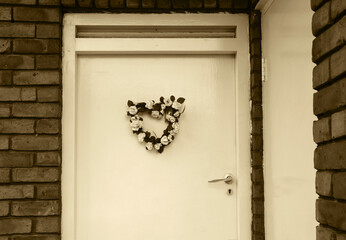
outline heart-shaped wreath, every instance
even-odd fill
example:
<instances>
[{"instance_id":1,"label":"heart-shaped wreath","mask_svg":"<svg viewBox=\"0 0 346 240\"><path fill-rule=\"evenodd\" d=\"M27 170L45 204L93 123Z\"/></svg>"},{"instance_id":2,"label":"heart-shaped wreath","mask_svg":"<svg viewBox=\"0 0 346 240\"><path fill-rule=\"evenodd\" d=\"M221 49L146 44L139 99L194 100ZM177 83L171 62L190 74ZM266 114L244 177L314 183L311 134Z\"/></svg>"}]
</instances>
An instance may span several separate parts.
<instances>
[{"instance_id":1,"label":"heart-shaped wreath","mask_svg":"<svg viewBox=\"0 0 346 240\"><path fill-rule=\"evenodd\" d=\"M147 102L143 102L135 103L130 100L128 102L128 107L127 115L130 116L130 125L134 134L137 134L139 142L146 142L146 149L149 150L156 149L159 153L163 152L165 147L171 143L174 139L175 135L179 132L179 118L185 109L184 103L185 99L181 97L177 99L173 96L169 98L160 97L160 102L156 103L152 100ZM168 124L167 128L163 132L162 137L156 137L155 133L147 131L143 129L143 118L139 116L139 113L145 113L145 112L149 113L152 117L160 119L165 116L165 120Z\"/></svg>"}]
</instances>

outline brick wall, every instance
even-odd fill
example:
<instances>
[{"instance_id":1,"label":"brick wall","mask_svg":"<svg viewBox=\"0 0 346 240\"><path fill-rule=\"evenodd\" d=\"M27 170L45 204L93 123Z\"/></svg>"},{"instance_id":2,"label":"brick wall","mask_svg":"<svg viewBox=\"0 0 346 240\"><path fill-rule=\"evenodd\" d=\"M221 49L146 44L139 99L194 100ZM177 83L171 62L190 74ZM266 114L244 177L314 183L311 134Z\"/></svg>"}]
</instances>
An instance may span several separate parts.
<instances>
[{"instance_id":1,"label":"brick wall","mask_svg":"<svg viewBox=\"0 0 346 240\"><path fill-rule=\"evenodd\" d=\"M314 94L314 113L318 118L313 125L314 140L318 145L315 151L314 158L314 165L317 170L316 179L316 191L319 196L316 202L316 219L320 224L317 228L317 240L339 240L346 239L346 125L346 24L346 1L342 0L331 0L327 1L319 0L311 0L311 7L315 11L312 22L312 31L315 37L313 43L312 58L316 65L313 71L313 88L318 91Z\"/></svg>"},{"instance_id":2,"label":"brick wall","mask_svg":"<svg viewBox=\"0 0 346 240\"><path fill-rule=\"evenodd\" d=\"M261 50L260 13L251 10L258 0L97 0L0 0L0 240L53 240L60 239L61 193L60 179L61 169L61 107L61 23L63 12L128 12L133 13L178 12L216 12L249 13L250 17L251 81L252 115L253 120L251 152L253 171L252 175L253 185L253 195L252 210L254 215L253 226L253 240L264 240L263 181L263 159L261 73Z\"/></svg>"}]
</instances>

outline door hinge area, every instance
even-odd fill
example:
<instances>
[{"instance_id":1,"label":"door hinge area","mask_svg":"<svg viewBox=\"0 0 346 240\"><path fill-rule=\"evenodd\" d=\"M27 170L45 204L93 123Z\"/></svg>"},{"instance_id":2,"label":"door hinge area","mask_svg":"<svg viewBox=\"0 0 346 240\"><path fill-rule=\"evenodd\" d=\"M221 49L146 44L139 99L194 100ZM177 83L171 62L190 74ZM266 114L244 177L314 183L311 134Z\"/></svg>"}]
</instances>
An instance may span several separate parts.
<instances>
[{"instance_id":1,"label":"door hinge area","mask_svg":"<svg viewBox=\"0 0 346 240\"><path fill-rule=\"evenodd\" d=\"M266 58L262 58L262 63L261 72L262 78L262 82L266 82L267 80L267 60Z\"/></svg>"}]
</instances>

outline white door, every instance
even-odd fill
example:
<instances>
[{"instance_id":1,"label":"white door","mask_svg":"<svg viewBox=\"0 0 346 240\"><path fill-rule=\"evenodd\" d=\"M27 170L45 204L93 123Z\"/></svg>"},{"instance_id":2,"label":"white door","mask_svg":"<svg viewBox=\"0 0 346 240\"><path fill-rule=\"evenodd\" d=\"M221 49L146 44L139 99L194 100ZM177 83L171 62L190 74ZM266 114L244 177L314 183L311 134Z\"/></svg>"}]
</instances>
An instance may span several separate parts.
<instances>
[{"instance_id":1,"label":"white door","mask_svg":"<svg viewBox=\"0 0 346 240\"><path fill-rule=\"evenodd\" d=\"M247 179L239 174L249 173L248 169L241 171L242 165L239 161L239 86L236 54L228 52L224 54L201 53L188 54L183 52L130 54L114 54L110 51L105 54L85 54L77 55L76 62L74 101L75 120L73 185L74 184L73 208L74 240L105 239L134 240L140 239L147 240L240 240L240 231L250 226L240 226L241 222L245 222L240 215L250 214L250 209L241 213L242 199L239 194L240 179ZM186 109L180 118L180 131L173 142L160 154L154 151L147 151L144 145L138 142L137 135L132 134L129 118L126 114L128 100L139 102L151 100L158 101L161 96L168 97L172 95L185 98ZM159 137L166 126L163 120L159 121L144 114L144 129L153 130ZM231 174L234 180L230 185L224 182L208 183L209 180L221 178L227 173ZM245 195L249 196L250 188Z\"/></svg>"}]
</instances>

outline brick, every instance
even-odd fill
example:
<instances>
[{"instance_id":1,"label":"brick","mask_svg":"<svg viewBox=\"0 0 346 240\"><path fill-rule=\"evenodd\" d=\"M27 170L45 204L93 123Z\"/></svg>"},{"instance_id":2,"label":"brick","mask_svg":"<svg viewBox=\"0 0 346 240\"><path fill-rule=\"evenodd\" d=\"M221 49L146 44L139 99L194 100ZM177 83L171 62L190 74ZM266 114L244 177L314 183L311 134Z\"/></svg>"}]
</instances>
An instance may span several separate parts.
<instances>
[{"instance_id":1,"label":"brick","mask_svg":"<svg viewBox=\"0 0 346 240\"><path fill-rule=\"evenodd\" d=\"M31 167L33 164L33 154L29 153L9 152L0 152L0 167Z\"/></svg>"},{"instance_id":2,"label":"brick","mask_svg":"<svg viewBox=\"0 0 346 240\"><path fill-rule=\"evenodd\" d=\"M0 186L0 199L18 199L33 198L34 196L34 186L30 185L12 185L8 186Z\"/></svg>"},{"instance_id":3,"label":"brick","mask_svg":"<svg viewBox=\"0 0 346 240\"><path fill-rule=\"evenodd\" d=\"M324 56L329 52L342 45L346 42L346 16L345 16L341 19L331 27L325 31L320 35L316 38L315 38L313 42L312 57L313 62L317 62Z\"/></svg>"},{"instance_id":4,"label":"brick","mask_svg":"<svg viewBox=\"0 0 346 240\"><path fill-rule=\"evenodd\" d=\"M346 203L344 203L328 200L322 199L318 199L316 202L316 220L322 224L325 224L332 227L337 228L344 231L346 230Z\"/></svg>"},{"instance_id":5,"label":"brick","mask_svg":"<svg viewBox=\"0 0 346 240\"><path fill-rule=\"evenodd\" d=\"M315 89L326 83L330 80L330 58L327 58L314 67L313 72L313 88Z\"/></svg>"},{"instance_id":6,"label":"brick","mask_svg":"<svg viewBox=\"0 0 346 240\"><path fill-rule=\"evenodd\" d=\"M252 105L251 112L251 117L253 120L256 119L261 119L263 116L262 106L258 105Z\"/></svg>"},{"instance_id":7,"label":"brick","mask_svg":"<svg viewBox=\"0 0 346 240\"><path fill-rule=\"evenodd\" d=\"M4 23L0 23L0 37L35 37L35 26L34 24L18 23L14 23L2 22Z\"/></svg>"},{"instance_id":8,"label":"brick","mask_svg":"<svg viewBox=\"0 0 346 240\"><path fill-rule=\"evenodd\" d=\"M245 0L246 1L242 0L234 0L233 9L248 9L249 7L249 2Z\"/></svg>"},{"instance_id":9,"label":"brick","mask_svg":"<svg viewBox=\"0 0 346 240\"><path fill-rule=\"evenodd\" d=\"M62 6L67 7L75 7L76 3L76 0L61 0L61 2Z\"/></svg>"},{"instance_id":10,"label":"brick","mask_svg":"<svg viewBox=\"0 0 346 240\"><path fill-rule=\"evenodd\" d=\"M10 169L8 168L0 168L0 183L6 183L10 182Z\"/></svg>"},{"instance_id":11,"label":"brick","mask_svg":"<svg viewBox=\"0 0 346 240\"><path fill-rule=\"evenodd\" d=\"M260 200L254 200L256 201L252 201L252 206L253 214L260 215L264 215L264 201Z\"/></svg>"},{"instance_id":12,"label":"brick","mask_svg":"<svg viewBox=\"0 0 346 240\"><path fill-rule=\"evenodd\" d=\"M0 133L34 133L34 126L35 122L34 120L24 119L0 119Z\"/></svg>"},{"instance_id":13,"label":"brick","mask_svg":"<svg viewBox=\"0 0 346 240\"><path fill-rule=\"evenodd\" d=\"M0 3L13 4L29 5L34 5L36 4L36 0L0 0Z\"/></svg>"},{"instance_id":14,"label":"brick","mask_svg":"<svg viewBox=\"0 0 346 240\"><path fill-rule=\"evenodd\" d=\"M0 87L0 101L20 101L21 99L20 95L21 91L21 89L17 88L4 87Z\"/></svg>"},{"instance_id":15,"label":"brick","mask_svg":"<svg viewBox=\"0 0 346 240\"><path fill-rule=\"evenodd\" d=\"M60 37L60 33L61 29L59 24L37 24L36 27L36 37L39 38L58 38Z\"/></svg>"},{"instance_id":16,"label":"brick","mask_svg":"<svg viewBox=\"0 0 346 240\"><path fill-rule=\"evenodd\" d=\"M252 135L251 138L251 144L252 150L257 151L261 151L263 148L263 136L261 135Z\"/></svg>"},{"instance_id":17,"label":"brick","mask_svg":"<svg viewBox=\"0 0 346 240\"><path fill-rule=\"evenodd\" d=\"M46 85L59 84L60 80L60 75L59 71L19 71L14 73L13 77L13 81L15 85Z\"/></svg>"},{"instance_id":18,"label":"brick","mask_svg":"<svg viewBox=\"0 0 346 240\"><path fill-rule=\"evenodd\" d=\"M264 188L263 184L253 184L252 187L252 198L258 198L263 199L264 195Z\"/></svg>"},{"instance_id":19,"label":"brick","mask_svg":"<svg viewBox=\"0 0 346 240\"><path fill-rule=\"evenodd\" d=\"M326 117L313 122L313 137L315 142L318 143L330 140L331 138L331 132L330 121L330 117Z\"/></svg>"},{"instance_id":20,"label":"brick","mask_svg":"<svg viewBox=\"0 0 346 240\"><path fill-rule=\"evenodd\" d=\"M252 181L252 182L256 183L260 183L263 182L263 169L261 168L259 169L252 169L251 177Z\"/></svg>"},{"instance_id":21,"label":"brick","mask_svg":"<svg viewBox=\"0 0 346 240\"><path fill-rule=\"evenodd\" d=\"M336 138L344 136L346 136L346 110L345 110L332 114L331 119L332 134L332 138Z\"/></svg>"},{"instance_id":22,"label":"brick","mask_svg":"<svg viewBox=\"0 0 346 240\"><path fill-rule=\"evenodd\" d=\"M61 111L61 107L59 104L51 103L14 103L12 108L12 112L13 116L18 117L41 117L45 118L54 117L60 117Z\"/></svg>"},{"instance_id":23,"label":"brick","mask_svg":"<svg viewBox=\"0 0 346 240\"><path fill-rule=\"evenodd\" d=\"M312 32L314 36L317 36L320 31L324 28L328 26L331 22L330 13L330 2L326 2L325 4L314 13L312 20Z\"/></svg>"},{"instance_id":24,"label":"brick","mask_svg":"<svg viewBox=\"0 0 346 240\"><path fill-rule=\"evenodd\" d=\"M11 8L9 7L0 7L0 20L7 21L11 20Z\"/></svg>"},{"instance_id":25,"label":"brick","mask_svg":"<svg viewBox=\"0 0 346 240\"><path fill-rule=\"evenodd\" d=\"M253 26L252 26L249 31L250 31L250 39L261 39L261 25L257 24Z\"/></svg>"},{"instance_id":26,"label":"brick","mask_svg":"<svg viewBox=\"0 0 346 240\"><path fill-rule=\"evenodd\" d=\"M60 231L60 218L58 217L40 217L35 219L34 231L38 233L59 233Z\"/></svg>"},{"instance_id":27,"label":"brick","mask_svg":"<svg viewBox=\"0 0 346 240\"><path fill-rule=\"evenodd\" d=\"M12 181L15 182L54 182L58 181L60 177L60 173L58 168L14 168L12 171Z\"/></svg>"},{"instance_id":28,"label":"brick","mask_svg":"<svg viewBox=\"0 0 346 240\"><path fill-rule=\"evenodd\" d=\"M7 53L11 51L11 40L5 39L0 39L0 53Z\"/></svg>"},{"instance_id":29,"label":"brick","mask_svg":"<svg viewBox=\"0 0 346 240\"><path fill-rule=\"evenodd\" d=\"M33 69L34 67L34 57L32 56L11 55L10 55L0 55L0 69ZM1 33L1 28L0 31Z\"/></svg>"},{"instance_id":30,"label":"brick","mask_svg":"<svg viewBox=\"0 0 346 240\"><path fill-rule=\"evenodd\" d=\"M346 105L346 78L344 78L335 83L334 84L323 89L314 94L313 99L313 110L315 115L317 115L331 111L332 111L338 108Z\"/></svg>"},{"instance_id":31,"label":"brick","mask_svg":"<svg viewBox=\"0 0 346 240\"><path fill-rule=\"evenodd\" d=\"M12 83L12 71L0 71L0 85L11 85Z\"/></svg>"},{"instance_id":32,"label":"brick","mask_svg":"<svg viewBox=\"0 0 346 240\"><path fill-rule=\"evenodd\" d=\"M172 4L174 9L184 9L189 8L189 4L188 6L189 1L187 0L172 0Z\"/></svg>"},{"instance_id":33,"label":"brick","mask_svg":"<svg viewBox=\"0 0 346 240\"><path fill-rule=\"evenodd\" d=\"M167 9L171 8L171 1L169 0L157 0L157 8L160 9Z\"/></svg>"},{"instance_id":34,"label":"brick","mask_svg":"<svg viewBox=\"0 0 346 240\"><path fill-rule=\"evenodd\" d=\"M30 219L23 219L17 218L14 218L10 219L0 219L0 234L12 234L29 233L31 232L32 222Z\"/></svg>"},{"instance_id":35,"label":"brick","mask_svg":"<svg viewBox=\"0 0 346 240\"><path fill-rule=\"evenodd\" d=\"M60 147L60 142L58 137L54 136L32 136L24 135L22 136L16 136L11 139L11 146L13 150L58 150Z\"/></svg>"},{"instance_id":36,"label":"brick","mask_svg":"<svg viewBox=\"0 0 346 240\"><path fill-rule=\"evenodd\" d=\"M216 5L216 0L204 0L204 7L207 8L216 8L217 4Z\"/></svg>"},{"instance_id":37,"label":"brick","mask_svg":"<svg viewBox=\"0 0 346 240\"><path fill-rule=\"evenodd\" d=\"M191 9L195 9L199 8L198 9L203 7L203 0L189 0L189 8Z\"/></svg>"},{"instance_id":38,"label":"brick","mask_svg":"<svg viewBox=\"0 0 346 240\"><path fill-rule=\"evenodd\" d=\"M39 0L39 5L43 5L56 6L60 5L60 0Z\"/></svg>"},{"instance_id":39,"label":"brick","mask_svg":"<svg viewBox=\"0 0 346 240\"><path fill-rule=\"evenodd\" d=\"M340 233L336 233L336 240L346 240L346 234Z\"/></svg>"},{"instance_id":40,"label":"brick","mask_svg":"<svg viewBox=\"0 0 346 240\"><path fill-rule=\"evenodd\" d=\"M38 91L38 101L41 102L56 102L60 101L61 95L61 91L59 88L55 87L50 87L52 88L39 88Z\"/></svg>"},{"instance_id":41,"label":"brick","mask_svg":"<svg viewBox=\"0 0 346 240\"><path fill-rule=\"evenodd\" d=\"M126 0L126 7L129 8L138 8L139 6L139 0Z\"/></svg>"},{"instance_id":42,"label":"brick","mask_svg":"<svg viewBox=\"0 0 346 240\"><path fill-rule=\"evenodd\" d=\"M320 195L327 196L331 196L332 194L332 175L333 173L329 171L318 171L316 174L315 184L316 188L316 192Z\"/></svg>"},{"instance_id":43,"label":"brick","mask_svg":"<svg viewBox=\"0 0 346 240\"><path fill-rule=\"evenodd\" d=\"M60 120L54 119L40 119L42 120L38 120L36 126L36 132L39 133L54 134L58 133L60 129L59 124L60 124Z\"/></svg>"},{"instance_id":44,"label":"brick","mask_svg":"<svg viewBox=\"0 0 346 240\"><path fill-rule=\"evenodd\" d=\"M316 240L336 240L335 237L335 232L332 230L328 228L320 226L318 226L316 230Z\"/></svg>"},{"instance_id":45,"label":"brick","mask_svg":"<svg viewBox=\"0 0 346 240\"><path fill-rule=\"evenodd\" d=\"M251 132L253 134L262 134L263 130L263 124L262 120L254 120L252 121Z\"/></svg>"},{"instance_id":46,"label":"brick","mask_svg":"<svg viewBox=\"0 0 346 240\"><path fill-rule=\"evenodd\" d=\"M8 201L0 201L0 216L7 216L9 213L9 208L10 202Z\"/></svg>"},{"instance_id":47,"label":"brick","mask_svg":"<svg viewBox=\"0 0 346 240\"><path fill-rule=\"evenodd\" d=\"M341 15L344 11L345 13L346 7L346 1L342 0L332 0L331 3L331 18L334 19Z\"/></svg>"},{"instance_id":48,"label":"brick","mask_svg":"<svg viewBox=\"0 0 346 240\"><path fill-rule=\"evenodd\" d=\"M113 8L123 8L124 6L124 0L110 0L110 7Z\"/></svg>"},{"instance_id":49,"label":"brick","mask_svg":"<svg viewBox=\"0 0 346 240\"><path fill-rule=\"evenodd\" d=\"M10 115L10 105L0 105L0 117L9 117Z\"/></svg>"},{"instance_id":50,"label":"brick","mask_svg":"<svg viewBox=\"0 0 346 240\"><path fill-rule=\"evenodd\" d=\"M0 150L5 150L9 149L9 137L7 136L0 136Z\"/></svg>"},{"instance_id":51,"label":"brick","mask_svg":"<svg viewBox=\"0 0 346 240\"><path fill-rule=\"evenodd\" d=\"M13 52L16 53L59 53L60 51L60 41L58 40L48 39L50 40L44 39L15 39L13 43Z\"/></svg>"},{"instance_id":52,"label":"brick","mask_svg":"<svg viewBox=\"0 0 346 240\"><path fill-rule=\"evenodd\" d=\"M319 146L315 149L314 158L314 164L315 168L320 170L335 169L346 169L346 141L343 141L339 142L335 142L320 146Z\"/></svg>"},{"instance_id":53,"label":"brick","mask_svg":"<svg viewBox=\"0 0 346 240\"><path fill-rule=\"evenodd\" d=\"M145 8L155 8L155 0L142 0L142 7Z\"/></svg>"},{"instance_id":54,"label":"brick","mask_svg":"<svg viewBox=\"0 0 346 240\"><path fill-rule=\"evenodd\" d=\"M345 73L346 71L346 63L345 65L346 59L346 47L345 45L342 49L332 55L330 59L330 73L331 79L333 79ZM345 29L346 31L346 28Z\"/></svg>"},{"instance_id":55,"label":"brick","mask_svg":"<svg viewBox=\"0 0 346 240\"><path fill-rule=\"evenodd\" d=\"M24 101L35 101L36 99L36 89L34 88L22 88L21 91L21 100Z\"/></svg>"},{"instance_id":56,"label":"brick","mask_svg":"<svg viewBox=\"0 0 346 240\"><path fill-rule=\"evenodd\" d=\"M37 186L37 199L60 199L61 194L60 193L60 185L39 185L41 186Z\"/></svg>"},{"instance_id":57,"label":"brick","mask_svg":"<svg viewBox=\"0 0 346 240\"><path fill-rule=\"evenodd\" d=\"M261 54L261 40L259 39L254 39L251 43L250 47L251 55L254 56L260 56Z\"/></svg>"},{"instance_id":58,"label":"brick","mask_svg":"<svg viewBox=\"0 0 346 240\"><path fill-rule=\"evenodd\" d=\"M252 57L250 62L251 64L251 70L254 71L259 71L260 73L261 69L262 63L261 61L262 61L260 57Z\"/></svg>"},{"instance_id":59,"label":"brick","mask_svg":"<svg viewBox=\"0 0 346 240\"><path fill-rule=\"evenodd\" d=\"M219 0L219 8L224 9L231 9L232 7L233 1L235 0Z\"/></svg>"},{"instance_id":60,"label":"brick","mask_svg":"<svg viewBox=\"0 0 346 240\"><path fill-rule=\"evenodd\" d=\"M80 7L92 7L92 0L78 0L78 3Z\"/></svg>"},{"instance_id":61,"label":"brick","mask_svg":"<svg viewBox=\"0 0 346 240\"><path fill-rule=\"evenodd\" d=\"M38 153L37 154L36 161L36 165L41 166L60 166L61 161L60 154L59 152L40 152Z\"/></svg>"},{"instance_id":62,"label":"brick","mask_svg":"<svg viewBox=\"0 0 346 240\"><path fill-rule=\"evenodd\" d=\"M264 218L262 217L254 217L253 220L253 230L256 232L264 233Z\"/></svg>"},{"instance_id":63,"label":"brick","mask_svg":"<svg viewBox=\"0 0 346 240\"><path fill-rule=\"evenodd\" d=\"M333 197L339 199L346 199L346 190L345 192L346 186L346 172L336 172L338 173L334 173L332 178L333 188Z\"/></svg>"},{"instance_id":64,"label":"brick","mask_svg":"<svg viewBox=\"0 0 346 240\"><path fill-rule=\"evenodd\" d=\"M22 7L14 7L13 10L13 17L15 21L33 21L54 22L59 22L60 20L60 12L59 8L42 8Z\"/></svg>"},{"instance_id":65,"label":"brick","mask_svg":"<svg viewBox=\"0 0 346 240\"><path fill-rule=\"evenodd\" d=\"M95 0L95 4L96 8L107 8L109 7L108 2L108 0Z\"/></svg>"},{"instance_id":66,"label":"brick","mask_svg":"<svg viewBox=\"0 0 346 240\"><path fill-rule=\"evenodd\" d=\"M262 88L260 87L254 87L256 88L252 88L251 91L251 98L253 102L253 103L260 104L262 103Z\"/></svg>"},{"instance_id":67,"label":"brick","mask_svg":"<svg viewBox=\"0 0 346 240\"><path fill-rule=\"evenodd\" d=\"M39 69L56 69L60 68L60 56L56 55L39 55L41 56L36 56L36 68Z\"/></svg>"},{"instance_id":68,"label":"brick","mask_svg":"<svg viewBox=\"0 0 346 240\"><path fill-rule=\"evenodd\" d=\"M59 202L60 201L14 201L13 200L11 208L11 212L12 216L48 216L57 215L60 213Z\"/></svg>"},{"instance_id":69,"label":"brick","mask_svg":"<svg viewBox=\"0 0 346 240\"><path fill-rule=\"evenodd\" d=\"M251 88L257 87L261 87L262 85L262 78L261 73L257 72L253 72L252 74L251 72Z\"/></svg>"},{"instance_id":70,"label":"brick","mask_svg":"<svg viewBox=\"0 0 346 240\"><path fill-rule=\"evenodd\" d=\"M311 0L311 9L315 11L325 2L328 0Z\"/></svg>"},{"instance_id":71,"label":"brick","mask_svg":"<svg viewBox=\"0 0 346 240\"><path fill-rule=\"evenodd\" d=\"M263 152L261 151L251 151L251 163L252 167L263 167Z\"/></svg>"},{"instance_id":72,"label":"brick","mask_svg":"<svg viewBox=\"0 0 346 240\"><path fill-rule=\"evenodd\" d=\"M59 240L61 239L59 235L26 235L22 236L16 236L11 238L11 240Z\"/></svg>"}]
</instances>

